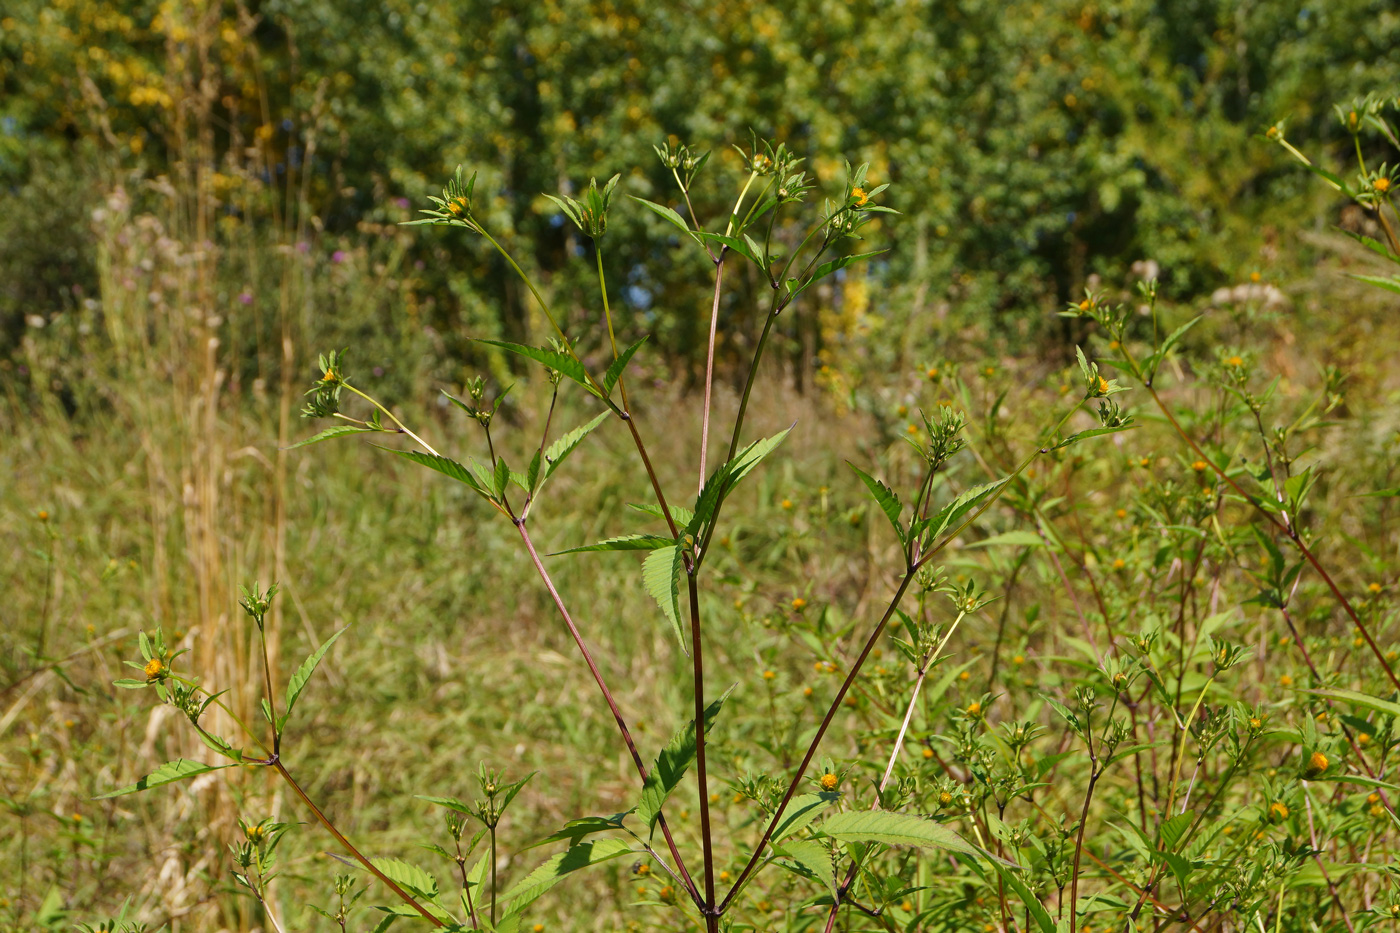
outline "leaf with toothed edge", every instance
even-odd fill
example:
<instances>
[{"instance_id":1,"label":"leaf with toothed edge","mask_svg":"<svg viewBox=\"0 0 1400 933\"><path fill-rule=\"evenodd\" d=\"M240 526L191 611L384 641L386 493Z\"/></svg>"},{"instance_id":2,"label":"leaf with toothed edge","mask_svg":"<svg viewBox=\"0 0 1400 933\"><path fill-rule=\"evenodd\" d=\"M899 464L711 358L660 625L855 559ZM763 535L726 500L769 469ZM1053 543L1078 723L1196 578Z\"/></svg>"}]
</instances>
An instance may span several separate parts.
<instances>
[{"instance_id":1,"label":"leaf with toothed edge","mask_svg":"<svg viewBox=\"0 0 1400 933\"><path fill-rule=\"evenodd\" d=\"M282 449L291 450L337 437L360 433L377 433L375 429L345 424L341 424L327 428L315 435Z\"/></svg>"},{"instance_id":2,"label":"leaf with toothed edge","mask_svg":"<svg viewBox=\"0 0 1400 933\"><path fill-rule=\"evenodd\" d=\"M604 376L603 383L603 394L610 396L613 388L617 384L631 359L649 337L644 336L625 349L609 367Z\"/></svg>"},{"instance_id":3,"label":"leaf with toothed edge","mask_svg":"<svg viewBox=\"0 0 1400 933\"><path fill-rule=\"evenodd\" d=\"M613 551L656 550L674 545L674 538L648 534L636 534L616 537L588 545L580 546L551 553L549 556L590 552Z\"/></svg>"},{"instance_id":4,"label":"leaf with toothed edge","mask_svg":"<svg viewBox=\"0 0 1400 933\"><path fill-rule=\"evenodd\" d=\"M641 800L637 808L637 815L650 829L654 829L666 799L679 783L697 755L697 741L695 723L693 719L676 732L657 758L644 784ZM732 685L723 695L707 705L703 715L705 734L709 733L723 705L734 689Z\"/></svg>"},{"instance_id":5,"label":"leaf with toothed edge","mask_svg":"<svg viewBox=\"0 0 1400 933\"><path fill-rule=\"evenodd\" d=\"M106 799L138 792L148 789L234 766L233 764L210 765L190 759L177 759L165 763L133 784L98 796L92 799Z\"/></svg>"},{"instance_id":6,"label":"leaf with toothed edge","mask_svg":"<svg viewBox=\"0 0 1400 933\"><path fill-rule=\"evenodd\" d=\"M509 342L475 337L476 342L494 346L539 362L552 369L556 370L582 386L591 393L597 395L597 389L590 381L582 363L575 357L549 349L532 347Z\"/></svg>"},{"instance_id":7,"label":"leaf with toothed edge","mask_svg":"<svg viewBox=\"0 0 1400 933\"><path fill-rule=\"evenodd\" d=\"M656 602L671 626L674 635L681 650L686 653L685 639L679 622L679 582L683 567L682 550L673 542L668 545L653 549L643 562L643 586Z\"/></svg>"},{"instance_id":8,"label":"leaf with toothed edge","mask_svg":"<svg viewBox=\"0 0 1400 933\"><path fill-rule=\"evenodd\" d=\"M544 457L546 464L545 479L549 478L563 461L573 452L586 437L609 417L610 412L605 411L581 426L557 439L545 452Z\"/></svg>"},{"instance_id":9,"label":"leaf with toothed edge","mask_svg":"<svg viewBox=\"0 0 1400 933\"><path fill-rule=\"evenodd\" d=\"M900 519L902 505L897 495L886 485L854 465L847 462L868 488L876 502L889 520L901 542L906 542L906 533Z\"/></svg>"}]
</instances>

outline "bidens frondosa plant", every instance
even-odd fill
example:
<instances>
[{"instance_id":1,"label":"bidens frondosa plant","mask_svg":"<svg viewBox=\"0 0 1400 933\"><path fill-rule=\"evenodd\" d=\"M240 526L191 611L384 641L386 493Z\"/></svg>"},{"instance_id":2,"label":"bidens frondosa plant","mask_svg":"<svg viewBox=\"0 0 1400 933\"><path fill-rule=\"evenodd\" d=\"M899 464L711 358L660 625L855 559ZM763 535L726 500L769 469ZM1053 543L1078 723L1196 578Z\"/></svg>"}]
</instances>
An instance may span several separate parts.
<instances>
[{"instance_id":1,"label":"bidens frondosa plant","mask_svg":"<svg viewBox=\"0 0 1400 933\"><path fill-rule=\"evenodd\" d=\"M1380 672L1400 690L1378 638L1386 623L1377 589L1359 606L1325 568L1306 516L1316 480L1297 447L1339 402L1341 375L1329 371L1319 398L1284 427L1265 427L1275 399L1248 351L1225 346L1203 371L1212 402L1183 419L1161 384L1179 378L1195 320L1167 329L1154 280L1133 296L1092 292L1065 309L1090 332L1070 376L1054 378L1039 426L1009 426L1006 390L983 401L946 359L910 374L930 403L915 414L901 404L882 464L851 465L850 483L880 522L868 590L852 619L823 604L811 578L791 578L768 612L749 610L731 535L734 494L749 477L768 470L793 429L755 438L747 420L776 322L821 283L880 253L855 246L885 207L886 186L849 164L842 185L818 202L816 182L785 144L752 140L731 207L702 220L692 195L709 156L672 142L656 151L676 190L670 205L628 196L619 177L550 199L590 248L598 287L593 325L567 329L541 286L477 211L477 177L458 171L418 222L478 235L522 281L551 330L542 346L482 338L482 344L513 355L536 381L540 431L522 439L502 410L508 392L477 376L445 400L463 427L431 442L364 387L347 350L321 356L303 414L333 423L297 446L358 434L468 490L508 527L593 682L634 772L626 809L605 815L583 813L543 839L501 839L502 816L535 778L478 768L476 800L423 794L443 815L444 836L426 845L448 868L442 877L405 858L369 858L295 780L281 741L296 703L340 631L315 650L277 692L263 632L274 590L249 589L242 604L263 645L262 723L240 722L217 692L182 673L159 635L141 638L142 678L121 682L177 707L220 763L175 760L117 795L231 767L271 769L378 888L341 874L321 915L342 928L369 890L386 926L400 916L446 930L541 930L532 911L567 876L623 858L635 910L668 928L1072 931L1096 928L1230 930L1280 928L1286 915L1345 919L1336 839L1364 848L1392 817L1385 777L1396 705L1371 695ZM663 482L647 441L663 429L643 418L627 378L647 339L613 310L603 257L611 215L634 210L714 268L703 386L684 488ZM599 624L556 583L552 565L630 551L642 592L685 666L683 724L657 749L625 714L590 634ZM572 454L596 432L617 431L637 468L636 526L543 555L534 510ZM731 417L717 419L714 388L726 272L741 263L767 290ZM1296 650L1312 679L1286 707L1301 714L1286 732L1270 699L1239 691L1241 674L1266 650ZM1309 601L1324 588L1370 658L1358 669L1318 649L1294 614L1306 576ZM283 823L249 823L234 850L234 877L278 925L268 891ZM1134 476L1130 495L1100 510L1111 539L1086 531L1076 490L1090 461ZM755 666L739 671L714 663L717 607L731 604L753 631ZM1174 455L1152 451L1119 399L1131 390L1148 400ZM757 755L711 753L728 720L761 718ZM1051 619L1023 592L1028 578L1065 597ZM232 717L241 735L219 736L206 726L211 705ZM1376 790L1376 801L1343 811L1345 782ZM1285 626L1281 646L1256 645L1254 624ZM553 846L524 872L500 855ZM798 497L777 494L778 514L798 513ZM789 696L798 706L788 728L778 702ZM975 380L995 379L997 366L979 366ZM583 406L579 423L556 424Z\"/></svg>"}]
</instances>

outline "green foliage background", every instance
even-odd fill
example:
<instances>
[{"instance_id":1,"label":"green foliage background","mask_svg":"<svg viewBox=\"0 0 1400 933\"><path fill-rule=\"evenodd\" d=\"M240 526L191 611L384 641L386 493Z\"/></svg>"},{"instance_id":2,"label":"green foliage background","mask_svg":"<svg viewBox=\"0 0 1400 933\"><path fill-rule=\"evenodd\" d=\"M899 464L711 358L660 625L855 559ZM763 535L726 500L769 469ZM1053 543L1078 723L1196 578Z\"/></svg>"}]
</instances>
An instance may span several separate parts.
<instances>
[{"instance_id":1,"label":"green foliage background","mask_svg":"<svg viewBox=\"0 0 1400 933\"><path fill-rule=\"evenodd\" d=\"M395 198L420 199L459 163L480 169L490 220L517 252L548 269L581 247L539 192L576 190L590 175L625 174L625 192L670 202L673 189L650 148L668 135L715 152L718 163L734 169L744 127L789 143L828 185L840 175L839 155L871 163L873 178L894 183L890 204L906 214L890 255L870 273L889 289L879 309L894 335L909 312L940 308L958 325L997 323L1011 338L1038 338L1057 329L1047 316L1095 273L1119 281L1135 260L1157 261L1168 296L1192 295L1237 275L1285 214L1312 204L1315 188L1252 137L1282 116L1311 140L1338 132L1329 119L1334 100L1398 83L1400 16L1385 0L1094 2L1090 0L760 3L346 3L294 0L193 9L176 4L17 0L0 25L0 217L1 310L11 346L26 308L53 306L68 279L91 279L92 259L74 255L69 231L80 225L93 179L138 165L149 177L176 170L182 156L169 137L174 88L163 61L210 16L221 22L205 54L218 63L219 149L265 143L277 167L295 169L315 137L308 189L312 223L327 239L353 234L363 222L396 218ZM503 265L477 245L446 239L414 245L427 322L446 335L444 353L466 356L462 332L525 335L529 316ZM659 263L657 218L626 210L611 233L610 275L659 345L677 358L693 358L703 324L704 262ZM728 322L743 325L757 285L737 283L724 308ZM797 335L808 350L818 350L832 335ZM567 296L582 285L565 274L554 286ZM244 204L229 215L262 223ZM696 204L703 215L725 205Z\"/></svg>"},{"instance_id":2,"label":"green foliage background","mask_svg":"<svg viewBox=\"0 0 1400 933\"><path fill-rule=\"evenodd\" d=\"M497 255L455 230L400 227L459 163L479 172L477 212L543 284L568 329L602 348L590 252L546 198L621 173L620 191L680 206L651 146L669 137L712 152L695 208L706 219L728 211L749 129L797 149L829 193L862 161L902 215L866 229L885 256L805 295L801 312L783 316L752 416L757 434L799 423L786 449L750 481L716 559L724 577L704 605L714 669L734 673L747 697L714 738L728 776L784 771L791 747L819 713L889 571L890 536L844 463L856 460L901 489L918 479L907 447L919 410L956 399L976 420L974 450L994 463L1037 442L1033 426L1064 402L1076 342L1103 360L1114 347L1055 313L1097 278L1113 291L1154 262L1172 327L1214 303L1162 380L1192 435L1219 439L1222 462L1249 452L1251 422L1216 383L1246 366L1257 387L1276 378L1275 420L1315 413L1316 363L1337 361L1350 381L1334 418L1298 440L1321 480L1306 522L1396 660L1392 504L1368 494L1395 484L1395 303L1331 272L1367 257L1313 233L1347 217L1346 207L1259 134L1277 120L1324 161L1351 158L1330 106L1356 93L1400 91L1400 13L1383 0L714 3L140 2L10 0L0 12L0 470L1 587L0 929L61 928L119 907L118 891L157 890L139 906L155 925L188 908L209 924L249 930L264 921L252 905L221 894L230 801L278 801L258 775L163 798L91 799L197 747L111 684L137 630L162 625L205 677L250 704L247 631L237 620L235 582L278 577L281 659L291 664L338 626L356 623L320 672L287 758L357 840L407 857L442 828L414 793L467 793L477 760L542 773L511 817L510 845L538 839L571 817L632 805L635 779L511 533L460 491L361 446L278 450L310 430L291 415L317 350L354 345L353 376L435 438L475 443L435 393L485 369L498 387L522 377L500 419L512 463L524 463L550 396L546 382L470 338L543 341L544 323ZM999 625L967 626L954 646L976 673L921 710L915 727L928 751L1001 693L992 721L1043 717L1043 690L1065 695L1085 677L1072 653L1089 594L1064 574L1097 575L1107 617L1213 625L1260 651L1211 701L1256 700L1280 728L1213 812L1251 821L1285 798L1294 814L1270 833L1381 852L1347 879L1347 901L1400 899L1376 874L1391 827L1357 787L1331 793L1314 826L1299 793L1292 725L1322 730L1338 772L1354 769L1337 731L1344 719L1393 751L1388 730L1283 687L1311 681L1273 611L1251 605L1259 554L1242 509L1203 510L1211 479L1165 425L1146 416L1141 430L1054 461L976 533L1019 532L951 562L1006 594ZM652 335L632 370L663 483L689 488L699 419L686 382L698 373L713 269L652 214L619 197L604 252L624 341ZM686 666L637 594L637 567L609 557L607 567L559 557L556 578L579 602L649 755L685 718ZM559 550L626 529L646 486L620 431L598 430L539 513L542 547ZM1335 685L1389 691L1319 582L1308 577L1294 609L1306 643ZM551 929L615 928L643 885L619 862L538 910ZM830 746L866 770L893 731L886 708L907 689L907 672L880 663ZM721 379L751 349L765 285L735 259L721 309ZM307 825L289 835L280 899L291 912L326 898L328 841ZM981 928L994 916L980 887L948 884L929 895L949 929ZM1309 868L1289 876L1288 924L1332 911L1324 886ZM1046 798L1047 822L1080 806L1086 761L1072 755ZM1292 302L1208 302L1212 290L1257 275ZM730 783L716 806L730 838L747 839L758 817ZM1122 772L1096 806L1140 810L1137 783ZM800 925L798 884L772 887L783 921ZM912 742L904 767L931 791L936 772ZM987 478L967 456L949 474L956 488ZM594 411L565 396L558 423L576 426ZM1047 558L1008 557L1037 528ZM776 924L765 887L744 908ZM1174 573L1190 559L1215 567L1209 580ZM1142 600L1143 581L1162 582L1163 599ZM506 866L518 878L537 849Z\"/></svg>"}]
</instances>

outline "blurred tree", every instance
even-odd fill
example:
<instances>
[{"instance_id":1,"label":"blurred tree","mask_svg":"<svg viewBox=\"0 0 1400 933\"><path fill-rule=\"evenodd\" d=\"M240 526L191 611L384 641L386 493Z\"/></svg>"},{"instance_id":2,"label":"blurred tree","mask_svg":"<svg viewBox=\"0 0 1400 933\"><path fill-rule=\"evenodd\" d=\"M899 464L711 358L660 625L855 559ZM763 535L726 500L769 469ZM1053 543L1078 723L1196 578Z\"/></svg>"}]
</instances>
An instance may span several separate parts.
<instances>
[{"instance_id":1,"label":"blurred tree","mask_svg":"<svg viewBox=\"0 0 1400 933\"><path fill-rule=\"evenodd\" d=\"M898 210L891 252L861 282L854 317L841 288L814 296L827 313L787 321L794 359L806 366L840 331L883 334L865 349L887 364L937 335L921 315L937 309L950 326L993 325L1014 343L1056 332L1052 313L1093 274L1121 280L1137 260L1156 262L1169 295L1189 296L1235 275L1268 234L1269 220L1315 196L1307 181L1250 137L1284 115L1312 136L1331 133L1329 103L1348 94L1400 85L1400 17L1387 0L972 0L656 3L555 0L525 4L269 0L251 5L15 0L0 26L0 173L11 196L49 160L76 160L93 143L106 148L109 166L143 162L151 173L166 172L181 155L168 144L182 104L170 64L199 54L216 63L223 147L266 154L259 179L272 197L311 150L305 193L314 228L345 233L404 196L418 203L460 162L480 171L481 214L517 251L546 269L585 249L539 192L574 191L590 177L624 173L623 191L675 204L678 195L650 148L668 135L716 153L698 185L697 211L714 218L730 207L747 130L789 143L827 187L838 185L842 159L868 161ZM658 219L641 210L619 210L605 257L620 300L666 352L687 358L703 343L706 258L694 247L663 256L647 253ZM526 299L494 255L450 233L424 236L419 252L430 315L451 355L465 355L467 333L541 338ZM760 283L735 276L724 310L739 334ZM590 270L581 262L549 283L565 307ZM868 304L868 284L896 285ZM33 260L0 249L0 265ZM6 310L37 298L5 294ZM255 213L246 197L230 212Z\"/></svg>"}]
</instances>

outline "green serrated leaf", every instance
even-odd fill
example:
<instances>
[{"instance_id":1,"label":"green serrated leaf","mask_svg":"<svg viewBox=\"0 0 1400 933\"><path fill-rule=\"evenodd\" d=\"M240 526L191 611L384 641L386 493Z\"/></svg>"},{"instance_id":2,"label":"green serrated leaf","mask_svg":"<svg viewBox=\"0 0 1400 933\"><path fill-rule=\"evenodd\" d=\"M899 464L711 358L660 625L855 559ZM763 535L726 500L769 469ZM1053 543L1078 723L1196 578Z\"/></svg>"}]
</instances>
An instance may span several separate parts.
<instances>
[{"instance_id":1,"label":"green serrated leaf","mask_svg":"<svg viewBox=\"0 0 1400 933\"><path fill-rule=\"evenodd\" d=\"M292 450L333 438L351 434L366 433L376 433L373 429L346 424L339 424L325 429L313 436L288 446L284 450Z\"/></svg>"},{"instance_id":2,"label":"green serrated leaf","mask_svg":"<svg viewBox=\"0 0 1400 933\"><path fill-rule=\"evenodd\" d=\"M791 800L784 812L782 820L776 826L772 837L773 841L779 841L799 831L812 823L828 805L840 799L841 794L833 792L825 792L818 794L797 795Z\"/></svg>"},{"instance_id":3,"label":"green serrated leaf","mask_svg":"<svg viewBox=\"0 0 1400 933\"><path fill-rule=\"evenodd\" d=\"M612 390L621 377L631 359L649 337L644 336L625 349L609 367L604 376L603 383L603 391L605 395L611 395Z\"/></svg>"},{"instance_id":4,"label":"green serrated leaf","mask_svg":"<svg viewBox=\"0 0 1400 933\"><path fill-rule=\"evenodd\" d=\"M1300 691L1312 694L1346 702L1390 716L1400 718L1400 704L1350 690L1330 689L1311 689Z\"/></svg>"},{"instance_id":5,"label":"green serrated leaf","mask_svg":"<svg viewBox=\"0 0 1400 933\"><path fill-rule=\"evenodd\" d=\"M551 477L562 461L570 455L588 435L607 419L612 412L604 411L585 424L562 436L546 449L544 457L546 463L545 478Z\"/></svg>"},{"instance_id":6,"label":"green serrated leaf","mask_svg":"<svg viewBox=\"0 0 1400 933\"><path fill-rule=\"evenodd\" d=\"M793 840L781 846L775 846L775 855L793 860L804 872L822 883L832 894L836 894L836 883L834 867L828 849L816 840Z\"/></svg>"},{"instance_id":7,"label":"green serrated leaf","mask_svg":"<svg viewBox=\"0 0 1400 933\"><path fill-rule=\"evenodd\" d=\"M887 517L902 544L906 541L906 533L900 519L902 511L902 505L897 495L886 485L854 465L847 463L854 470L869 490L876 503Z\"/></svg>"},{"instance_id":8,"label":"green serrated leaf","mask_svg":"<svg viewBox=\"0 0 1400 933\"><path fill-rule=\"evenodd\" d=\"M380 857L370 859L371 863L385 875L401 887L417 897L432 900L438 896L438 885L436 880L430 873L398 858Z\"/></svg>"},{"instance_id":9,"label":"green serrated leaf","mask_svg":"<svg viewBox=\"0 0 1400 933\"><path fill-rule=\"evenodd\" d=\"M826 276L857 262L872 258L888 251L886 248L863 253L853 254L836 258L818 266L804 285L803 290Z\"/></svg>"},{"instance_id":10,"label":"green serrated leaf","mask_svg":"<svg viewBox=\"0 0 1400 933\"><path fill-rule=\"evenodd\" d=\"M934 515L916 524L910 531L911 535L927 533L927 539L931 544L947 531L957 529L968 514L982 506L986 501L999 493L1006 483L1008 478L1004 478L994 482L971 488L960 495Z\"/></svg>"},{"instance_id":11,"label":"green serrated leaf","mask_svg":"<svg viewBox=\"0 0 1400 933\"><path fill-rule=\"evenodd\" d=\"M590 381L582 363L572 356L549 349L532 347L503 341L481 338L476 338L476 342L494 346L539 362L561 373L573 381L581 385L591 393L597 395L597 389Z\"/></svg>"},{"instance_id":12,"label":"green serrated leaf","mask_svg":"<svg viewBox=\"0 0 1400 933\"><path fill-rule=\"evenodd\" d=\"M692 534L699 532L713 517L724 498L767 456L781 444L792 430L791 426L782 432L755 442L747 446L732 459L716 469L707 480L704 489L698 497L692 518L687 524L687 531Z\"/></svg>"},{"instance_id":13,"label":"green serrated leaf","mask_svg":"<svg viewBox=\"0 0 1400 933\"><path fill-rule=\"evenodd\" d=\"M886 811L873 810L869 811L849 811L835 814L815 828L824 835L846 842L873 842L889 845L902 845L938 848L973 856L980 855L979 851L943 825L920 816Z\"/></svg>"},{"instance_id":14,"label":"green serrated leaf","mask_svg":"<svg viewBox=\"0 0 1400 933\"><path fill-rule=\"evenodd\" d=\"M690 525L694 517L693 511L685 507L670 504L669 509L673 521L680 528L685 528ZM630 508L664 521L667 519L659 505L646 503L641 504L629 503Z\"/></svg>"},{"instance_id":15,"label":"green serrated leaf","mask_svg":"<svg viewBox=\"0 0 1400 933\"><path fill-rule=\"evenodd\" d=\"M668 546L654 548L643 562L643 584L647 592L657 603L670 625L681 651L685 651L685 641L679 620L679 583L683 568L682 550L672 542Z\"/></svg>"},{"instance_id":16,"label":"green serrated leaf","mask_svg":"<svg viewBox=\"0 0 1400 933\"><path fill-rule=\"evenodd\" d=\"M466 485L484 497L491 498L486 488L468 470L463 464L451 459L414 450L404 450L387 447L380 448L441 473Z\"/></svg>"},{"instance_id":17,"label":"green serrated leaf","mask_svg":"<svg viewBox=\"0 0 1400 933\"><path fill-rule=\"evenodd\" d=\"M696 756L696 740L695 723L693 719L676 732L658 756L646 779L637 811L638 816L647 826L649 830L654 828L666 799L678 784ZM734 688L732 687L720 697L708 705L704 712L704 723L705 735L709 733L722 707Z\"/></svg>"},{"instance_id":18,"label":"green serrated leaf","mask_svg":"<svg viewBox=\"0 0 1400 933\"><path fill-rule=\"evenodd\" d=\"M704 240L717 243L745 257L762 269L763 265L760 253L754 251L746 240L738 237L704 231L700 231L697 235Z\"/></svg>"},{"instance_id":19,"label":"green serrated leaf","mask_svg":"<svg viewBox=\"0 0 1400 933\"><path fill-rule=\"evenodd\" d=\"M531 903L569 874L605 861L627 855L637 851L625 841L617 839L601 839L572 846L564 852L553 856L506 892L500 900L504 903L512 903L512 912L517 913L527 904Z\"/></svg>"},{"instance_id":20,"label":"green serrated leaf","mask_svg":"<svg viewBox=\"0 0 1400 933\"><path fill-rule=\"evenodd\" d=\"M1081 441L1096 437L1119 433L1135 429L1140 426L1133 424L1114 427L1102 427L1089 429L1067 436L1050 449L1059 450Z\"/></svg>"},{"instance_id":21,"label":"green serrated leaf","mask_svg":"<svg viewBox=\"0 0 1400 933\"><path fill-rule=\"evenodd\" d=\"M554 552L549 556L577 553L601 551L617 551L656 550L674 545L674 540L668 537L649 534L636 534L615 537L592 544Z\"/></svg>"},{"instance_id":22,"label":"green serrated leaf","mask_svg":"<svg viewBox=\"0 0 1400 933\"><path fill-rule=\"evenodd\" d=\"M645 199L629 195L631 199L640 203L659 216L673 225L681 232L691 239L699 243L695 233L681 216L672 209Z\"/></svg>"},{"instance_id":23,"label":"green serrated leaf","mask_svg":"<svg viewBox=\"0 0 1400 933\"><path fill-rule=\"evenodd\" d=\"M566 841L572 845L588 835L622 829L624 817L632 810L608 817L589 816L568 821L562 829L538 841L522 847L526 849L533 848L555 842Z\"/></svg>"},{"instance_id":24,"label":"green serrated leaf","mask_svg":"<svg viewBox=\"0 0 1400 933\"><path fill-rule=\"evenodd\" d=\"M446 808L465 815L475 815L474 811L466 804L456 798L419 795L415 795L417 799L421 799L433 804Z\"/></svg>"},{"instance_id":25,"label":"green serrated leaf","mask_svg":"<svg viewBox=\"0 0 1400 933\"><path fill-rule=\"evenodd\" d=\"M281 720L285 722L317 666L330 648L341 635L348 630L347 626L334 633L302 663L288 681L285 693L284 715Z\"/></svg>"},{"instance_id":26,"label":"green serrated leaf","mask_svg":"<svg viewBox=\"0 0 1400 933\"><path fill-rule=\"evenodd\" d=\"M167 762L135 783L98 796L92 799L106 799L125 795L176 782L207 773L236 766L232 764L209 765L202 762L182 758Z\"/></svg>"},{"instance_id":27,"label":"green serrated leaf","mask_svg":"<svg viewBox=\"0 0 1400 933\"><path fill-rule=\"evenodd\" d=\"M1044 906L1027 885L1017 877L1013 870L996 862L991 863L1001 877L1010 891L1019 899L1034 921L1040 933L1058 933L1056 923Z\"/></svg>"},{"instance_id":28,"label":"green serrated leaf","mask_svg":"<svg viewBox=\"0 0 1400 933\"><path fill-rule=\"evenodd\" d=\"M1040 547L1046 546L1046 541L1034 532L1026 531L1011 531L991 536L982 540L965 545L968 548L992 547L999 546Z\"/></svg>"},{"instance_id":29,"label":"green serrated leaf","mask_svg":"<svg viewBox=\"0 0 1400 933\"><path fill-rule=\"evenodd\" d=\"M1175 850L1182 836L1195 819L1195 810L1189 810L1184 813L1178 814L1162 822L1160 829L1161 847L1165 850L1170 851Z\"/></svg>"}]
</instances>

